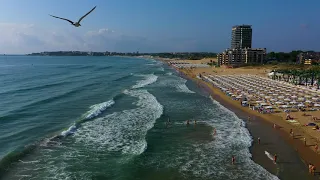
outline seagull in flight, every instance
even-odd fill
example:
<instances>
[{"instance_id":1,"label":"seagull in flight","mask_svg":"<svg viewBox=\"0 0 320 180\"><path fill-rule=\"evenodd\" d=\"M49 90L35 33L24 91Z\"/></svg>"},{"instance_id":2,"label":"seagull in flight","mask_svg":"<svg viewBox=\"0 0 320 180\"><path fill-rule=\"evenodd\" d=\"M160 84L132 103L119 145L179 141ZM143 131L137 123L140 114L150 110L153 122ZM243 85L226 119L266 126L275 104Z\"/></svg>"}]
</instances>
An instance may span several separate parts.
<instances>
[{"instance_id":1,"label":"seagull in flight","mask_svg":"<svg viewBox=\"0 0 320 180\"><path fill-rule=\"evenodd\" d=\"M48 14L51 16L55 18L61 19L69 22L76 27L78 27L82 25L80 23L83 18L84 18L93 11L96 7L96 6L93 8L87 13L78 20L78 22L74 22L68 19L55 16Z\"/></svg>"}]
</instances>

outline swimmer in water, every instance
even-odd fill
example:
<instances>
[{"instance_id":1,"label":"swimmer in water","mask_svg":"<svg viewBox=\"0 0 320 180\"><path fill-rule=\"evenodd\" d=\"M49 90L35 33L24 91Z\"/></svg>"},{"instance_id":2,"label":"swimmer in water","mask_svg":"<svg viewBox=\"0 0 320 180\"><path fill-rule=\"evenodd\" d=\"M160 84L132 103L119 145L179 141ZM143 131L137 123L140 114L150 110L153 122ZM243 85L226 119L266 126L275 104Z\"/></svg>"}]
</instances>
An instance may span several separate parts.
<instances>
[{"instance_id":1,"label":"swimmer in water","mask_svg":"<svg viewBox=\"0 0 320 180\"><path fill-rule=\"evenodd\" d=\"M235 163L235 158L236 157L232 156L232 165L236 164Z\"/></svg>"},{"instance_id":2,"label":"swimmer in water","mask_svg":"<svg viewBox=\"0 0 320 180\"><path fill-rule=\"evenodd\" d=\"M276 165L277 159L277 154L275 154L274 157L274 162Z\"/></svg>"},{"instance_id":3,"label":"swimmer in water","mask_svg":"<svg viewBox=\"0 0 320 180\"><path fill-rule=\"evenodd\" d=\"M197 123L196 119L195 121L194 119L194 125L198 124Z\"/></svg>"},{"instance_id":4,"label":"swimmer in water","mask_svg":"<svg viewBox=\"0 0 320 180\"><path fill-rule=\"evenodd\" d=\"M187 120L186 125L189 125L190 124L190 120Z\"/></svg>"}]
</instances>

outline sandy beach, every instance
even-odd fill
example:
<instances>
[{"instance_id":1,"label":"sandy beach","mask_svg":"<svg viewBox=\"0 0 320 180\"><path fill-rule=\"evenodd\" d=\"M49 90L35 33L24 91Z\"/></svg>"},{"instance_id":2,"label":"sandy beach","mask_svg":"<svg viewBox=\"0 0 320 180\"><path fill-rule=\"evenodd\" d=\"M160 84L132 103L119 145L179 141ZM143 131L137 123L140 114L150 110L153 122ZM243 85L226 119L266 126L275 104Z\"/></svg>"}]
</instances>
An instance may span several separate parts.
<instances>
[{"instance_id":1,"label":"sandy beach","mask_svg":"<svg viewBox=\"0 0 320 180\"><path fill-rule=\"evenodd\" d=\"M240 118L244 119L247 123L248 128L255 140L252 147L253 160L260 164L269 171L284 179L297 179L297 171L300 171L301 177L314 179L314 177L308 174L308 163L313 163L319 170L320 164L320 157L319 152L315 150L316 145L319 143L320 133L309 126L304 125L311 122L311 116L320 117L320 111L294 112L290 112L290 116L298 123L291 123L285 120L286 116L286 112L280 112L268 114L263 114L251 109L242 106L240 102L241 101L233 100L218 88L209 83L197 78L197 75L253 75L261 77L267 77L267 73L274 67L270 66L267 66L265 67L246 67L233 69L220 67L218 68L213 67L205 68L188 68L184 69L174 68L178 71L198 84L198 86L207 90L213 98L229 109L236 113ZM281 165L285 172L279 172L272 163L265 160L264 150L269 148L270 154L279 154L279 161L288 162ZM196 64L205 64L214 59L205 59L203 60L193 60L178 61ZM262 147L256 143L258 137L267 141L264 147ZM294 138L290 133L291 129L294 133ZM299 154L298 160L293 154ZM247 116L251 117L249 122ZM302 115L306 112L307 116ZM163 60L164 62L168 62L168 60ZM273 127L275 123L276 128ZM306 140L306 146L304 141L304 140Z\"/></svg>"}]
</instances>

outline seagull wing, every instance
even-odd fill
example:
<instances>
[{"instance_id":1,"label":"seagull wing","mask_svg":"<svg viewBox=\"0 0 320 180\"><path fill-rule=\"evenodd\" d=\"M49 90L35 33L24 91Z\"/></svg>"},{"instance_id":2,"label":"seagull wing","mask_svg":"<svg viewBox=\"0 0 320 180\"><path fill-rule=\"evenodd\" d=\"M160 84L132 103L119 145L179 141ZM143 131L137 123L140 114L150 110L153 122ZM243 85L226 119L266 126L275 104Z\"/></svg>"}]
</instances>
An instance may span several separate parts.
<instances>
[{"instance_id":1,"label":"seagull wing","mask_svg":"<svg viewBox=\"0 0 320 180\"><path fill-rule=\"evenodd\" d=\"M68 19L63 18L51 15L49 15L55 18L61 19L69 22L72 24L74 24L74 22Z\"/></svg>"},{"instance_id":2,"label":"seagull wing","mask_svg":"<svg viewBox=\"0 0 320 180\"><path fill-rule=\"evenodd\" d=\"M78 23L80 23L80 21L93 11L96 7L96 6L87 13L79 19Z\"/></svg>"}]
</instances>

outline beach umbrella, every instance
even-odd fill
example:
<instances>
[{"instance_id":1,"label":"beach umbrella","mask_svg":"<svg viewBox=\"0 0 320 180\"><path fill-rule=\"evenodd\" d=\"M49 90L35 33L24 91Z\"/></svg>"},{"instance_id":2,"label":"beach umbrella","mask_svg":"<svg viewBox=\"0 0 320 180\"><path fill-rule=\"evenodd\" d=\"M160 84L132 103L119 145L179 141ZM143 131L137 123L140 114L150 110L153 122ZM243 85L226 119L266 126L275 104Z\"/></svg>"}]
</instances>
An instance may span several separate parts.
<instances>
[{"instance_id":1,"label":"beach umbrella","mask_svg":"<svg viewBox=\"0 0 320 180\"><path fill-rule=\"evenodd\" d=\"M273 109L273 106L266 106L265 109Z\"/></svg>"},{"instance_id":2,"label":"beach umbrella","mask_svg":"<svg viewBox=\"0 0 320 180\"><path fill-rule=\"evenodd\" d=\"M304 107L306 105L302 104L298 104L298 107Z\"/></svg>"},{"instance_id":3,"label":"beach umbrella","mask_svg":"<svg viewBox=\"0 0 320 180\"><path fill-rule=\"evenodd\" d=\"M304 101L307 103L311 103L313 101L308 100Z\"/></svg>"},{"instance_id":4,"label":"beach umbrella","mask_svg":"<svg viewBox=\"0 0 320 180\"><path fill-rule=\"evenodd\" d=\"M320 104L314 104L315 107L320 107Z\"/></svg>"},{"instance_id":5,"label":"beach umbrella","mask_svg":"<svg viewBox=\"0 0 320 180\"><path fill-rule=\"evenodd\" d=\"M295 99L296 98L298 97L296 96L291 96L291 98Z\"/></svg>"},{"instance_id":6,"label":"beach umbrella","mask_svg":"<svg viewBox=\"0 0 320 180\"><path fill-rule=\"evenodd\" d=\"M261 106L265 106L269 104L266 103L260 103Z\"/></svg>"},{"instance_id":7,"label":"beach umbrella","mask_svg":"<svg viewBox=\"0 0 320 180\"><path fill-rule=\"evenodd\" d=\"M290 100L291 99L287 98L283 100L289 102Z\"/></svg>"},{"instance_id":8,"label":"beach umbrella","mask_svg":"<svg viewBox=\"0 0 320 180\"><path fill-rule=\"evenodd\" d=\"M291 104L297 104L297 102L293 101L291 102L289 103Z\"/></svg>"},{"instance_id":9,"label":"beach umbrella","mask_svg":"<svg viewBox=\"0 0 320 180\"><path fill-rule=\"evenodd\" d=\"M289 108L291 106L286 105L282 105L279 107L284 108Z\"/></svg>"},{"instance_id":10,"label":"beach umbrella","mask_svg":"<svg viewBox=\"0 0 320 180\"><path fill-rule=\"evenodd\" d=\"M279 102L275 102L275 104L285 104L283 102L277 101Z\"/></svg>"},{"instance_id":11,"label":"beach umbrella","mask_svg":"<svg viewBox=\"0 0 320 180\"><path fill-rule=\"evenodd\" d=\"M278 99L283 99L285 97L283 96L278 96Z\"/></svg>"}]
</instances>

